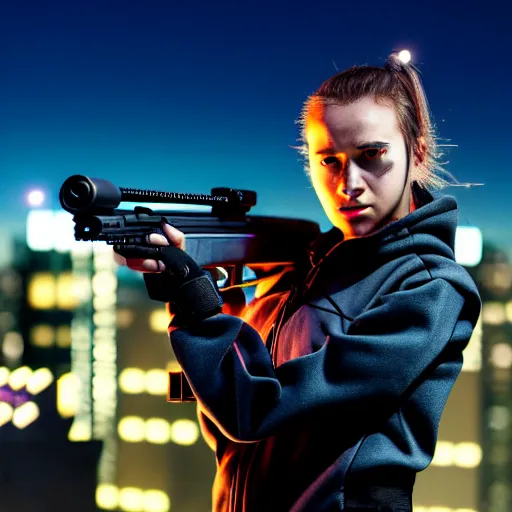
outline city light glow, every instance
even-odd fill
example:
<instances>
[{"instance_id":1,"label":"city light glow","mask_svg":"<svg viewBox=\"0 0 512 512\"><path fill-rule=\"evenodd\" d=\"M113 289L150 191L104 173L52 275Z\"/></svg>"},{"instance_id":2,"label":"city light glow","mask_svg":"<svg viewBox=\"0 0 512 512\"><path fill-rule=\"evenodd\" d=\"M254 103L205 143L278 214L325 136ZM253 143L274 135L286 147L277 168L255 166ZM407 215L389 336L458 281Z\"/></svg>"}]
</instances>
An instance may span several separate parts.
<instances>
[{"instance_id":1,"label":"city light glow","mask_svg":"<svg viewBox=\"0 0 512 512\"><path fill-rule=\"evenodd\" d=\"M22 335L18 332L14 331L10 331L5 333L4 338L2 344L2 353L6 360L11 361L16 361L20 359L24 351L24 346L23 339Z\"/></svg>"},{"instance_id":2,"label":"city light glow","mask_svg":"<svg viewBox=\"0 0 512 512\"><path fill-rule=\"evenodd\" d=\"M476 443L470 442L464 442L456 443L445 441L438 441L436 447L433 459L431 465L445 467L454 466L464 468L475 468L480 465L482 458L482 451L481 446Z\"/></svg>"},{"instance_id":3,"label":"city light glow","mask_svg":"<svg viewBox=\"0 0 512 512\"><path fill-rule=\"evenodd\" d=\"M9 376L8 381L9 386L12 390L17 391L21 389L27 385L29 379L32 375L32 370L26 366L22 366L12 371Z\"/></svg>"},{"instance_id":4,"label":"city light glow","mask_svg":"<svg viewBox=\"0 0 512 512\"><path fill-rule=\"evenodd\" d=\"M483 236L481 231L479 228L472 226L458 226L456 230L454 249L456 262L467 267L474 267L481 263L483 251Z\"/></svg>"},{"instance_id":5,"label":"city light glow","mask_svg":"<svg viewBox=\"0 0 512 512\"><path fill-rule=\"evenodd\" d=\"M47 368L40 368L35 370L28 380L26 387L27 392L34 396L38 394L51 385L54 379L52 372Z\"/></svg>"},{"instance_id":6,"label":"city light glow","mask_svg":"<svg viewBox=\"0 0 512 512\"><path fill-rule=\"evenodd\" d=\"M77 376L70 372L61 376L57 381L57 410L61 417L66 418L74 417L79 407L79 386L80 384ZM76 435L77 431L73 433Z\"/></svg>"},{"instance_id":7,"label":"city light glow","mask_svg":"<svg viewBox=\"0 0 512 512\"><path fill-rule=\"evenodd\" d=\"M36 207L40 206L44 203L45 197L45 195L43 191L39 189L37 189L30 191L27 195L27 202L29 206Z\"/></svg>"},{"instance_id":8,"label":"city light glow","mask_svg":"<svg viewBox=\"0 0 512 512\"><path fill-rule=\"evenodd\" d=\"M0 402L0 427L11 421L13 416L13 410L14 412L13 406L6 402Z\"/></svg>"},{"instance_id":9,"label":"city light glow","mask_svg":"<svg viewBox=\"0 0 512 512\"><path fill-rule=\"evenodd\" d=\"M159 369L155 368L147 371L146 374L146 390L148 394L155 395L166 395L168 390L168 372L163 369Z\"/></svg>"},{"instance_id":10,"label":"city light glow","mask_svg":"<svg viewBox=\"0 0 512 512\"><path fill-rule=\"evenodd\" d=\"M171 501L167 493L158 489L143 489L131 486L129 487L119 488L115 485L107 483L102 483L97 486L96 491L96 503L101 509L108 510L121 510L129 512L169 512L171 508Z\"/></svg>"},{"instance_id":11,"label":"city light glow","mask_svg":"<svg viewBox=\"0 0 512 512\"><path fill-rule=\"evenodd\" d=\"M24 403L18 407L14 409L12 420L13 425L20 429L25 428L32 423L39 417L40 413L39 406L35 403L30 401Z\"/></svg>"},{"instance_id":12,"label":"city light glow","mask_svg":"<svg viewBox=\"0 0 512 512\"><path fill-rule=\"evenodd\" d=\"M138 394L147 393L153 395L163 396L167 395L168 389L168 371L165 369L155 368L145 371L140 368L125 368L120 372L118 380L120 391L127 394Z\"/></svg>"},{"instance_id":13,"label":"city light glow","mask_svg":"<svg viewBox=\"0 0 512 512\"><path fill-rule=\"evenodd\" d=\"M200 433L199 428L196 422L188 419L181 419L171 422L163 418L151 418L145 419L138 416L125 416L118 422L118 433L121 440L131 443L147 442L153 444L164 444L171 442L185 446L189 446L195 443L199 439Z\"/></svg>"},{"instance_id":14,"label":"city light glow","mask_svg":"<svg viewBox=\"0 0 512 512\"><path fill-rule=\"evenodd\" d=\"M106 510L116 510L119 502L119 490L116 485L108 484L99 484L96 489L96 502L99 507Z\"/></svg>"},{"instance_id":15,"label":"city light glow","mask_svg":"<svg viewBox=\"0 0 512 512\"><path fill-rule=\"evenodd\" d=\"M145 437L145 422L143 418L136 416L126 416L119 421L118 428L118 432L119 436L123 441L132 443L144 441Z\"/></svg>"},{"instance_id":16,"label":"city light glow","mask_svg":"<svg viewBox=\"0 0 512 512\"><path fill-rule=\"evenodd\" d=\"M164 444L168 443L171 439L171 427L170 423L166 420L161 418L150 418L146 420L145 427L145 438L149 443L156 444Z\"/></svg>"},{"instance_id":17,"label":"city light glow","mask_svg":"<svg viewBox=\"0 0 512 512\"><path fill-rule=\"evenodd\" d=\"M161 333L167 332L170 320L169 315L164 307L159 309L156 309L151 312L149 316L149 325L151 330L155 332L163 332Z\"/></svg>"},{"instance_id":18,"label":"city light glow","mask_svg":"<svg viewBox=\"0 0 512 512\"><path fill-rule=\"evenodd\" d=\"M176 420L176 421L172 423L171 428L171 439L174 443L182 445L189 446L195 443L198 439L200 434L198 426L196 422L186 419Z\"/></svg>"},{"instance_id":19,"label":"city light glow","mask_svg":"<svg viewBox=\"0 0 512 512\"><path fill-rule=\"evenodd\" d=\"M118 380L120 389L123 393L132 394L139 394L145 392L146 384L145 371L139 368L125 368L120 372Z\"/></svg>"}]
</instances>

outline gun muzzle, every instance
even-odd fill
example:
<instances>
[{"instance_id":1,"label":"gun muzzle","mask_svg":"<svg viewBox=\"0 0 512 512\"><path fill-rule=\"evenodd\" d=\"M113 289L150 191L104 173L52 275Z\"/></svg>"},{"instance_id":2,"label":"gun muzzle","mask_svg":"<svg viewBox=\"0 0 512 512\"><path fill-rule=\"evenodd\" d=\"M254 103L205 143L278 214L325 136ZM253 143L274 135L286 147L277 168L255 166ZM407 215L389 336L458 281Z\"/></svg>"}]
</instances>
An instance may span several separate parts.
<instances>
[{"instance_id":1,"label":"gun muzzle","mask_svg":"<svg viewBox=\"0 0 512 512\"><path fill-rule=\"evenodd\" d=\"M91 178L81 175L73 175L66 180L61 187L59 195L59 199L63 209L73 214L83 213L96 208L105 208L112 209L117 207L122 202L122 192L117 186L107 180L96 178Z\"/></svg>"}]
</instances>

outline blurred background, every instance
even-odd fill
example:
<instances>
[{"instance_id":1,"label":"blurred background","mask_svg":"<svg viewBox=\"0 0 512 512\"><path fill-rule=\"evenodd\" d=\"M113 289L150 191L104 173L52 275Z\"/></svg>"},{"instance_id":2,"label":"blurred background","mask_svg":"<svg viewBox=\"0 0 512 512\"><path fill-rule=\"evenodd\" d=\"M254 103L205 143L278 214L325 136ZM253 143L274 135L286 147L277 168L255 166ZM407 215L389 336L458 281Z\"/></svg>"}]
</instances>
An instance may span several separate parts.
<instances>
[{"instance_id":1,"label":"blurred background","mask_svg":"<svg viewBox=\"0 0 512 512\"><path fill-rule=\"evenodd\" d=\"M207 512L211 509L210 492L215 466L213 455L199 435L194 404L169 404L166 400L168 371L177 367L166 334L167 318L163 304L149 300L141 276L116 266L106 244L74 243L72 216L60 208L57 191L72 173L104 178L119 186L207 194L212 187L224 186L258 191L258 204L250 213L308 219L319 223L323 231L330 228L293 147L297 142L296 120L304 100L327 77L354 64L383 64L390 51L407 48L421 72L448 163L445 167L461 182L484 183L471 188L451 187L441 192L456 197L460 210L455 256L477 282L484 304L480 320L466 351L464 368L446 407L433 464L419 476L414 495L415 512L510 512L512 508L511 412L512 324L510 121L510 4L494 0L482 3L434 2L419 4L367 1L364 6L337 1L251 2L88 1L58 2L17 1L0 4L0 510L5 511L84 511Z\"/></svg>"}]
</instances>

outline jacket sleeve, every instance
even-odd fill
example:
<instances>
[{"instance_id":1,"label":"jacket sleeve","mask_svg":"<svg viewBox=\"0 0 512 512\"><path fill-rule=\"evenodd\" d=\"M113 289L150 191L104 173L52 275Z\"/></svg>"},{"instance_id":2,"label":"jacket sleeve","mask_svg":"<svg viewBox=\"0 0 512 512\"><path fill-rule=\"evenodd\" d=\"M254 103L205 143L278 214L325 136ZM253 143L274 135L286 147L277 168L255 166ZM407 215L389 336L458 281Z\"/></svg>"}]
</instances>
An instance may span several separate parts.
<instances>
[{"instance_id":1,"label":"jacket sleeve","mask_svg":"<svg viewBox=\"0 0 512 512\"><path fill-rule=\"evenodd\" d=\"M341 329L335 329L336 334L328 333L321 349L311 354L294 359L274 368L267 350L257 331L238 318L222 314L208 319L193 328L169 329L170 340L176 356L198 400L208 416L225 436L239 442L253 442L274 435L282 428L299 420L332 414L353 419L365 411L392 412L403 395L435 362L447 346L456 327L462 330L457 337L462 343L454 347L458 360L469 339L477 319L473 313L460 319L465 302L464 295L448 281L438 278L382 296L377 305L355 318L347 333L339 334Z\"/></svg>"}]
</instances>

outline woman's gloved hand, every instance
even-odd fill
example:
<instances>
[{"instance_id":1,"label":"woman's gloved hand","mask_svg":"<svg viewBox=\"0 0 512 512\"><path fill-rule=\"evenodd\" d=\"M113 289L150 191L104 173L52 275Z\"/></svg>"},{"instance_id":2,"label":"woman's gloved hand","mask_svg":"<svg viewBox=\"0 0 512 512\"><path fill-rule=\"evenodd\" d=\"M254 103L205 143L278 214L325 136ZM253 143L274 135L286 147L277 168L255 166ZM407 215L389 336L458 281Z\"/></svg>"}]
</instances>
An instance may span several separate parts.
<instances>
[{"instance_id":1,"label":"woman's gloved hand","mask_svg":"<svg viewBox=\"0 0 512 512\"><path fill-rule=\"evenodd\" d=\"M135 245L119 246L114 246L114 258L118 264L125 265L132 269L148 273L160 273L159 280L159 288L165 290L165 301L169 302L173 311L183 320L187 323L192 323L212 316L220 312L222 307L222 300L208 273L203 271L191 257L184 252L185 244L184 234L163 220L162 225L162 230L165 236L152 233L147 241L153 246L139 246ZM147 280L146 283L152 299L151 290ZM162 300L161 296L156 300Z\"/></svg>"}]
</instances>

